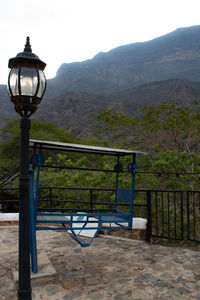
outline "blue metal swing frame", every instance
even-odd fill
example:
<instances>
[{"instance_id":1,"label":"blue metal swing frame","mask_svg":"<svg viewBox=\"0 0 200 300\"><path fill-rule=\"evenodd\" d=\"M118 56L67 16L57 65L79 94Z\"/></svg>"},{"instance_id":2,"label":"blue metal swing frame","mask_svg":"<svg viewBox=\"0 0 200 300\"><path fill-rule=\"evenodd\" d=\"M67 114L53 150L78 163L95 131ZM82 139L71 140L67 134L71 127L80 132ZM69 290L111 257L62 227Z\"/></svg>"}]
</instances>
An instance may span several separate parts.
<instances>
[{"instance_id":1,"label":"blue metal swing frame","mask_svg":"<svg viewBox=\"0 0 200 300\"><path fill-rule=\"evenodd\" d=\"M30 146L35 152L30 164L30 246L31 252L32 272L38 273L37 253L36 230L65 230L70 231L73 238L83 247L88 247L96 236L97 236L100 230L107 229L132 229L134 200L135 179L136 167L136 153L141 153L143 152L130 151L126 150L82 145L59 143L46 141L30 140ZM115 166L116 178L115 210L115 212L109 213L83 212L76 213L38 212L38 202L39 188L40 168L44 165L45 159L41 154L42 150L47 150L66 151L82 153L88 153L104 155L112 155L117 157L117 165ZM128 165L128 170L131 175L131 189L120 188L118 185L119 179L119 173L122 172L122 167L119 163L120 156L126 156L128 155L132 155L134 160ZM89 242L81 238L75 231L84 229L85 230L96 230L96 232ZM118 201L126 202L130 204L129 214L118 209ZM34 174L37 169L36 182L34 182ZM63 227L59 228L54 225L60 223ZM73 227L74 224L80 224L80 227ZM92 228L92 224L98 224L99 225ZM48 228L43 226L48 223ZM89 223L91 227L85 227ZM85 226L81 226L84 222ZM86 220L83 221L84 217Z\"/></svg>"}]
</instances>

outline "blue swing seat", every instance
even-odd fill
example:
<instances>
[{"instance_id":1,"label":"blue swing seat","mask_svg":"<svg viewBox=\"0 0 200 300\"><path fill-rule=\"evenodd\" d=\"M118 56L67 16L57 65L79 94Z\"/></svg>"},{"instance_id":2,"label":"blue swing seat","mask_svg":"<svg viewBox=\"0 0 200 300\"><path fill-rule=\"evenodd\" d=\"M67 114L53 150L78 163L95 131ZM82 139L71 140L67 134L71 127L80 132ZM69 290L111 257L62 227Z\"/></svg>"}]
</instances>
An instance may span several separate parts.
<instances>
[{"instance_id":1,"label":"blue swing seat","mask_svg":"<svg viewBox=\"0 0 200 300\"><path fill-rule=\"evenodd\" d=\"M31 251L32 268L32 272L37 273L38 269L37 262L37 256L36 233L37 230L64 230L69 231L74 239L83 247L87 247L91 244L93 240L98 234L100 230L109 229L118 229L123 228L132 229L134 196L134 189L136 166L135 164L136 154L140 152L126 150L91 146L61 143L45 141L30 140L30 145L34 150L34 154L39 150L39 154L33 156L30 166L30 176L31 180L30 189L30 237L31 243L30 247ZM58 211L61 209L44 209L44 213L38 210L38 202L40 169L44 164L45 160L41 153L41 149L63 151L107 155L111 155L117 157L117 164L114 169L116 173L116 179L115 208L108 213L85 212L85 211L73 213L62 213L62 208L60 213L54 211ZM119 173L123 171L122 167L119 163L119 157L129 155L133 155L133 162L128 165L128 172L132 174L131 189L118 188L118 179ZM88 242L81 237L79 235L82 230L96 230L94 235ZM124 212L118 209L118 201L129 203L130 208L129 212ZM34 184L34 169L37 168L37 175L36 184ZM84 217L87 219L77 220L74 219L78 217ZM62 227L54 226L61 223Z\"/></svg>"}]
</instances>

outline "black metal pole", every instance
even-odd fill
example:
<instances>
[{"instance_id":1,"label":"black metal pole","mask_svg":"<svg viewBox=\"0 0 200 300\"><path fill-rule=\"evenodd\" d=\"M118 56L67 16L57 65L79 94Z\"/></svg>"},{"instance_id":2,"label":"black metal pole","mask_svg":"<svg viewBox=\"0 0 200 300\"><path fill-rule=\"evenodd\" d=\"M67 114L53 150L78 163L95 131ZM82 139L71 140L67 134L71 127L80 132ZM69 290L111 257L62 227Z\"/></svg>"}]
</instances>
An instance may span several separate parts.
<instances>
[{"instance_id":1,"label":"black metal pole","mask_svg":"<svg viewBox=\"0 0 200 300\"><path fill-rule=\"evenodd\" d=\"M25 299L28 300L32 299L31 292L30 267L30 248L29 225L29 188L30 184L29 171L29 134L31 125L31 121L28 119L22 118L20 123L21 135L20 165L20 176L19 180L20 196L19 219L19 272L18 295L18 299L23 300Z\"/></svg>"}]
</instances>

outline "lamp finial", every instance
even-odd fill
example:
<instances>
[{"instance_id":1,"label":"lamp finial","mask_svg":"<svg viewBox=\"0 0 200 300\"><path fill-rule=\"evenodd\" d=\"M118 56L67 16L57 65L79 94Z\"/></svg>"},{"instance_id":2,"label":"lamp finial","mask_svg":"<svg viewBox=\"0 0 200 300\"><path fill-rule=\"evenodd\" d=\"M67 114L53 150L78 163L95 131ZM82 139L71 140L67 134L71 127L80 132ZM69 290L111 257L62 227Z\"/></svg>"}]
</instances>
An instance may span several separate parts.
<instances>
[{"instance_id":1,"label":"lamp finial","mask_svg":"<svg viewBox=\"0 0 200 300\"><path fill-rule=\"evenodd\" d=\"M26 39L26 44L25 45L24 52L32 52L32 51L30 43L30 38L29 35Z\"/></svg>"}]
</instances>

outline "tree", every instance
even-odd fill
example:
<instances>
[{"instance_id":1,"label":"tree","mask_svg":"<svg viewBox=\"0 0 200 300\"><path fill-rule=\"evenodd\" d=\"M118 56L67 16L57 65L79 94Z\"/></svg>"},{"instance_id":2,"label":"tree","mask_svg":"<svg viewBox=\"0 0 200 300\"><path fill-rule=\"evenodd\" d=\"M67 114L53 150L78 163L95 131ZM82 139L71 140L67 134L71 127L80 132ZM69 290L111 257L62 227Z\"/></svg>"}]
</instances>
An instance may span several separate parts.
<instances>
[{"instance_id":1,"label":"tree","mask_svg":"<svg viewBox=\"0 0 200 300\"><path fill-rule=\"evenodd\" d=\"M136 148L143 146L148 151L152 152L172 151L177 153L185 150L189 154L193 153L198 154L200 150L200 109L197 103L191 103L182 107L177 101L167 103L164 103L159 106L151 106L145 107L139 110L136 117L134 116L129 116L120 112L109 110L103 110L97 117L97 119L103 122L107 130L112 130L115 134L119 135L120 132L126 135Z\"/></svg>"},{"instance_id":2,"label":"tree","mask_svg":"<svg viewBox=\"0 0 200 300\"><path fill-rule=\"evenodd\" d=\"M149 156L143 156L139 164L146 170L159 173L158 175L148 174L137 177L137 184L146 182L146 187L153 188L175 188L182 189L199 187L199 176L183 174L178 178L178 173L200 172L200 108L198 103L191 103L182 107L177 101L164 103L157 107L153 106L145 107L139 110L136 116L129 116L123 113L111 110L103 110L96 118L103 122L107 131L111 133L113 136L117 136L121 147L126 143L129 147L149 152ZM159 174L172 172L175 175L168 175L164 177L158 177Z\"/></svg>"},{"instance_id":3,"label":"tree","mask_svg":"<svg viewBox=\"0 0 200 300\"><path fill-rule=\"evenodd\" d=\"M5 126L1 130L1 134L5 138L1 140L0 145L0 177L6 174L14 169L19 166L19 159L20 139L20 135L19 120L13 120L7 119ZM50 123L43 122L37 121L32 121L30 134L30 138L34 139L55 141L75 143L80 142L80 140L67 132L65 130L59 129L54 125Z\"/></svg>"}]
</instances>

